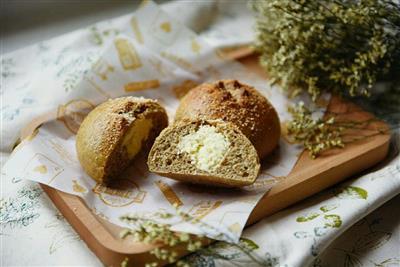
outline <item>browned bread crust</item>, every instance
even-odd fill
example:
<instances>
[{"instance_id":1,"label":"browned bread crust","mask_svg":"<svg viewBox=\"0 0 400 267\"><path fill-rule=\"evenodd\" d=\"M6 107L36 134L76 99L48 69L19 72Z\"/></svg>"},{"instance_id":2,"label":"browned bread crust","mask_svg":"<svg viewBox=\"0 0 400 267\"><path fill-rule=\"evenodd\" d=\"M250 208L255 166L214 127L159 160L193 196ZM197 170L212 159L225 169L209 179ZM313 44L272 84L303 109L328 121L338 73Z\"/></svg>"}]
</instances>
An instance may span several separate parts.
<instances>
[{"instance_id":1,"label":"browned bread crust","mask_svg":"<svg viewBox=\"0 0 400 267\"><path fill-rule=\"evenodd\" d=\"M155 100L133 97L123 97L121 98L111 99L101 104L91 111L82 123L77 134L76 141L76 147L79 160L84 170L94 179L99 182L107 182L114 177L120 174L130 163L126 149L122 144L125 135L137 119L142 118L148 118L152 120L153 126L146 141L142 146L142 150L150 147L160 131L168 125L168 119L165 110Z\"/></svg>"},{"instance_id":2,"label":"browned bread crust","mask_svg":"<svg viewBox=\"0 0 400 267\"><path fill-rule=\"evenodd\" d=\"M269 154L278 144L280 136L280 122L276 111L269 101L254 88L235 80L223 80L212 83L206 83L198 86L187 93L182 99L175 116L175 120L202 118L205 119L221 119L236 124L239 128L249 139L255 147L260 158L262 158Z\"/></svg>"}]
</instances>

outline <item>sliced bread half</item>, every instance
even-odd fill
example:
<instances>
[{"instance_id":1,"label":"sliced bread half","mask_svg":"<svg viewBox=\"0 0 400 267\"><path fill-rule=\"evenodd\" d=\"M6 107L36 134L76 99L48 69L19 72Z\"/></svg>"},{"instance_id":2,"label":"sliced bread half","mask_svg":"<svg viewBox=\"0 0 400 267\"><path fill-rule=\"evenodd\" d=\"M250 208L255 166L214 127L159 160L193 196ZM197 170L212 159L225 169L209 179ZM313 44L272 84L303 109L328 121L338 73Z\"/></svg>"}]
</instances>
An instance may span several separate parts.
<instances>
[{"instance_id":1,"label":"sliced bread half","mask_svg":"<svg viewBox=\"0 0 400 267\"><path fill-rule=\"evenodd\" d=\"M175 123L164 129L156 139L149 154L148 161L149 170L163 176L178 180L187 182L228 187L239 187L252 184L256 179L260 169L260 164L257 152L252 144L249 140L234 124L220 120L183 120Z\"/></svg>"}]
</instances>

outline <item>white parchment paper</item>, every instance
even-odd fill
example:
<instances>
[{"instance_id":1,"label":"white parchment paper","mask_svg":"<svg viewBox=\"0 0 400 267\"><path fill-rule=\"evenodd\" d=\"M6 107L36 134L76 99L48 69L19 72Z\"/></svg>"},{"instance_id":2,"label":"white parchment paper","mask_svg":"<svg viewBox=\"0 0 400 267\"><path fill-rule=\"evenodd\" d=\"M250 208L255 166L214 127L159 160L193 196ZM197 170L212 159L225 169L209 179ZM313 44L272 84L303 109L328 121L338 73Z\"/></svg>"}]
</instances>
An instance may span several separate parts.
<instances>
[{"instance_id":1,"label":"white parchment paper","mask_svg":"<svg viewBox=\"0 0 400 267\"><path fill-rule=\"evenodd\" d=\"M238 190L209 188L177 182L148 172L144 157L139 158L121 177L112 188L97 183L84 172L77 159L75 148L75 135L84 117L93 107L109 98L130 95L156 99L165 107L171 121L179 101L179 96L189 87L199 83L226 78L238 79L255 87L270 100L278 112L282 122L289 118L287 111L288 99L275 88L269 86L267 81L252 73L238 63L222 59L219 53L190 30L172 18L150 1L142 5L134 14L98 24L89 31L78 31L44 43L37 49L30 48L13 53L14 64L27 74L24 81L9 78L5 86L15 90L7 90L7 97L17 98L27 88L33 92L43 92L34 101L23 98L19 112L30 113L15 125L21 129L31 120L39 117L46 118L46 122L28 138L22 141L3 168L3 174L11 179L27 179L36 181L68 193L80 196L95 213L118 225L126 226L119 217L128 213L143 218L147 218L172 225L173 230L205 235L209 237L234 242L238 241L248 217L258 201L273 185L276 177L287 176L296 161L301 149L281 139L279 149L264 161L261 173L254 185ZM201 221L201 223L183 222L178 215L167 219L158 216L163 213L177 213L173 203L177 203L180 210ZM2 129L2 135L7 137L8 129ZM12 139L4 145L13 146ZM13 116L9 111L5 116ZM42 52L45 56L37 57Z\"/></svg>"}]
</instances>

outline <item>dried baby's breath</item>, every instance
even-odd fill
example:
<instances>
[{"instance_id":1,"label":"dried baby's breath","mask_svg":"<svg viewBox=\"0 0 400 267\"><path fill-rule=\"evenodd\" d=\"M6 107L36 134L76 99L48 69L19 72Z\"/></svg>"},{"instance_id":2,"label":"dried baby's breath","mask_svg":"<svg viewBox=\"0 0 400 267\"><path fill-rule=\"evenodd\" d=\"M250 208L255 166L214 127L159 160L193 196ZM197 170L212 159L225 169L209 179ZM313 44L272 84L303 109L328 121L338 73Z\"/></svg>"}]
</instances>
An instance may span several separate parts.
<instances>
[{"instance_id":1,"label":"dried baby's breath","mask_svg":"<svg viewBox=\"0 0 400 267\"><path fill-rule=\"evenodd\" d=\"M257 36L255 46L260 53L260 61L271 79L272 83L278 82L291 96L303 91L308 92L314 101L323 92L333 92L349 96L370 95L372 87L379 81L385 81L389 89L399 84L400 70L400 3L392 0L356 0L352 1L340 0L331 1L327 0L314 1L308 0L279 0L263 1L253 0L251 5L256 14L256 28ZM291 109L293 120L288 124L289 132L296 142L302 143L310 153L312 157L316 157L325 150L345 145L341 137L342 129L335 123L334 118L323 120L313 120L311 112L303 106L298 106Z\"/></svg>"},{"instance_id":2,"label":"dried baby's breath","mask_svg":"<svg viewBox=\"0 0 400 267\"><path fill-rule=\"evenodd\" d=\"M178 254L174 247L178 245L184 245L189 252L195 252L201 249L210 255L214 255L211 248L202 248L201 235L194 236L183 232L179 233L171 231L171 226L167 224L160 224L154 221L134 215L126 215L121 217L121 220L133 226L132 229L126 229L121 233L121 237L124 238L131 236L136 241L150 244L161 245L149 252L159 260L166 261L170 263L174 263L174 266L183 267L189 267L191 266L189 262L185 260L177 260ZM185 212L179 209L177 205L173 205L176 209L176 215L167 213L159 213L153 214L159 218L171 218L177 215L184 223L195 223L200 225L202 229L208 229L212 232L219 231L214 227L207 224ZM220 234L226 240L230 240L231 245L235 247L248 256L251 260L260 265L260 261L256 256L251 253L253 248L249 248L247 242L239 242L239 244L235 244L235 240L232 240L230 236L221 232ZM158 262L151 262L144 265L147 267L154 267L158 266ZM127 265L128 261L127 260L120 264L124 264ZM224 242L218 242L221 244L228 244ZM221 256L216 253L216 257Z\"/></svg>"},{"instance_id":3,"label":"dried baby's breath","mask_svg":"<svg viewBox=\"0 0 400 267\"><path fill-rule=\"evenodd\" d=\"M335 148L340 148L344 146L341 135L344 128L335 126L335 118L331 117L327 119L320 118L315 120L312 116L312 112L301 102L300 103L289 108L289 111L292 115L292 120L287 123L287 130L289 135L293 138L295 142L302 144L306 150L308 150L311 157L314 158L321 154L323 151Z\"/></svg>"},{"instance_id":4,"label":"dried baby's breath","mask_svg":"<svg viewBox=\"0 0 400 267\"><path fill-rule=\"evenodd\" d=\"M121 262L120 266L121 264L121 267L128 267L129 260L130 259L126 258Z\"/></svg>"},{"instance_id":5,"label":"dried baby's breath","mask_svg":"<svg viewBox=\"0 0 400 267\"><path fill-rule=\"evenodd\" d=\"M197 239L203 237L201 236L195 238L186 233L179 233L173 232L168 224L162 224L146 219L131 215L126 215L121 217L121 220L135 226L131 229L126 229L120 233L123 239L130 235L135 241L150 244L161 244L169 248L162 248L158 247L151 250L150 254L154 255L157 259L171 263L176 262L177 266L188 267L187 263L183 260L177 261L178 253L172 249L173 247L179 245L184 245L188 251L193 252L199 250L202 246L202 242ZM179 210L177 212L183 221L197 221L189 215ZM173 217L175 215L168 213L160 213L159 217L164 219ZM157 262L146 263L146 267L154 267L159 266Z\"/></svg>"},{"instance_id":6,"label":"dried baby's breath","mask_svg":"<svg viewBox=\"0 0 400 267\"><path fill-rule=\"evenodd\" d=\"M342 148L347 144L363 140L378 135L390 133L391 130L399 127L398 122L390 126L385 124L375 117L359 120L346 119L346 115L342 113L326 112L325 117L321 118L314 118L312 111L306 108L301 101L299 104L289 107L289 111L292 115L292 120L286 123L287 133L291 141L301 144L308 150L311 157L315 158L325 151L334 148Z\"/></svg>"},{"instance_id":7,"label":"dried baby's breath","mask_svg":"<svg viewBox=\"0 0 400 267\"><path fill-rule=\"evenodd\" d=\"M368 95L372 86L379 80L385 79L394 82L398 79L400 72L400 4L390 0L358 0L352 1L338 0L334 1L322 0L317 1L305 0L280 0L262 1L254 0L252 6L256 13L256 24L257 38L255 46L261 54L261 63L274 82L279 82L283 88L294 94L304 90L308 92L315 100L322 91L333 91L350 95Z\"/></svg>"}]
</instances>

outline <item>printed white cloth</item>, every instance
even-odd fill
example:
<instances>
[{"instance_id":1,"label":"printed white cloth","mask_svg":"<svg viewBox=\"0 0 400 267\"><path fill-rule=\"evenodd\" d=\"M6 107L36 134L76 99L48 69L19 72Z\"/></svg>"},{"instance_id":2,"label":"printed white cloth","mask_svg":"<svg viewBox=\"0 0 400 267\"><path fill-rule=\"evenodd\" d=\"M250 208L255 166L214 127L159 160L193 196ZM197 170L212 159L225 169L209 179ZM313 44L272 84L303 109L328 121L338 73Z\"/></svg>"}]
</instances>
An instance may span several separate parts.
<instances>
[{"instance_id":1,"label":"printed white cloth","mask_svg":"<svg viewBox=\"0 0 400 267\"><path fill-rule=\"evenodd\" d=\"M359 220L400 192L400 166L398 154L399 145L398 134L393 137L391 156L374 171L327 190L288 209L282 211L245 230L242 241L249 249L246 253L234 246L223 243L218 243L209 249L189 256L188 260L195 266L235 266L245 264L252 266L335 266L339 265L352 266L396 266L400 261L399 256L400 238L399 219L394 215L400 202L399 196L360 221ZM16 178L4 180L2 175L1 183L2 191L0 207L1 237L2 241L1 254L1 266L61 265L100 266L100 262L88 249L55 208L49 199L35 183ZM251 17L243 2L238 1L232 6L222 1L211 1L191 3L186 1L177 1L162 7L171 14L184 10L178 14L187 14L179 18L184 24L190 26L215 47L228 46L247 43L252 40ZM42 102L38 102L25 90L27 85L22 84L13 91L13 97L2 100L2 131L5 126L8 130L2 133L2 166L5 163L23 125L41 113L52 110L54 103L62 102L62 95L55 95L52 88L37 86L35 93L40 93ZM3 97L9 83L22 71L11 58L2 56L2 72L1 93ZM116 32L106 29L109 22L104 22L84 30L95 44L104 45ZM91 64L89 52L86 57L72 62L70 68L84 71L86 64ZM45 42L32 47L37 51L36 57L41 54L45 55L48 48ZM64 86L74 86L74 77L83 73L69 73L68 68L64 70L70 78ZM77 37L76 32L62 37L66 43ZM42 64L52 64L51 59L43 56ZM33 75L42 75L42 68L36 68ZM112 21L117 24L125 18L120 18ZM23 257L14 251L24 251ZM80 47L81 53L86 47ZM34 60L25 57L25 61Z\"/></svg>"}]
</instances>

